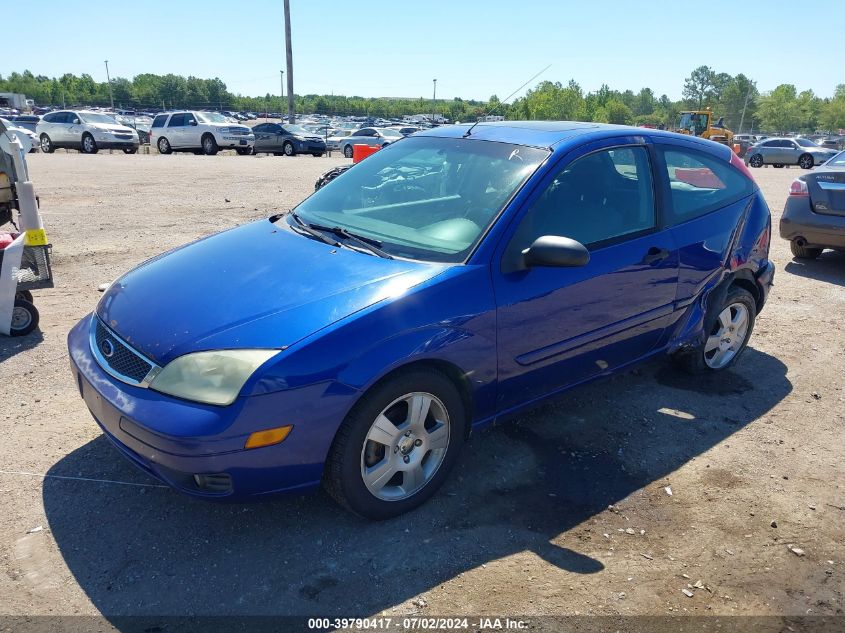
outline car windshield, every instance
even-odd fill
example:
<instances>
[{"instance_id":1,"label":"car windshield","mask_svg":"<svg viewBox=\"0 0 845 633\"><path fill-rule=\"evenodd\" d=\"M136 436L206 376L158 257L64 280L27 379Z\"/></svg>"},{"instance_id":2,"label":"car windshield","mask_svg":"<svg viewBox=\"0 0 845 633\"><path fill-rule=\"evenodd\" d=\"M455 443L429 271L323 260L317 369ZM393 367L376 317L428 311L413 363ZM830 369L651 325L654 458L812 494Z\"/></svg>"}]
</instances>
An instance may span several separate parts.
<instances>
[{"instance_id":1,"label":"car windshield","mask_svg":"<svg viewBox=\"0 0 845 633\"><path fill-rule=\"evenodd\" d=\"M117 124L116 118L105 114L86 112L84 113L78 113L78 117L85 123L91 123L108 124L112 125Z\"/></svg>"},{"instance_id":2,"label":"car windshield","mask_svg":"<svg viewBox=\"0 0 845 633\"><path fill-rule=\"evenodd\" d=\"M285 125L284 128L287 133L294 135L313 135L314 133L301 126L297 125Z\"/></svg>"},{"instance_id":3,"label":"car windshield","mask_svg":"<svg viewBox=\"0 0 845 633\"><path fill-rule=\"evenodd\" d=\"M411 137L375 153L301 203L294 211L307 223L341 228L379 242L382 250L396 257L428 261L463 262L507 202L548 155L547 150L489 141L427 137Z\"/></svg>"},{"instance_id":4,"label":"car windshield","mask_svg":"<svg viewBox=\"0 0 845 633\"><path fill-rule=\"evenodd\" d=\"M800 146L805 147L819 147L815 142L808 140L810 139L801 138L797 138L795 139L794 139Z\"/></svg>"},{"instance_id":5,"label":"car windshield","mask_svg":"<svg viewBox=\"0 0 845 633\"><path fill-rule=\"evenodd\" d=\"M391 129L383 129L382 132L383 136L388 137L401 137L402 135L399 131Z\"/></svg>"},{"instance_id":6,"label":"car windshield","mask_svg":"<svg viewBox=\"0 0 845 633\"><path fill-rule=\"evenodd\" d=\"M231 123L230 119L219 113L213 112L195 112L196 118L205 123Z\"/></svg>"},{"instance_id":7,"label":"car windshield","mask_svg":"<svg viewBox=\"0 0 845 633\"><path fill-rule=\"evenodd\" d=\"M845 167L845 150L836 155L832 158L825 164L828 166L840 166Z\"/></svg>"}]
</instances>

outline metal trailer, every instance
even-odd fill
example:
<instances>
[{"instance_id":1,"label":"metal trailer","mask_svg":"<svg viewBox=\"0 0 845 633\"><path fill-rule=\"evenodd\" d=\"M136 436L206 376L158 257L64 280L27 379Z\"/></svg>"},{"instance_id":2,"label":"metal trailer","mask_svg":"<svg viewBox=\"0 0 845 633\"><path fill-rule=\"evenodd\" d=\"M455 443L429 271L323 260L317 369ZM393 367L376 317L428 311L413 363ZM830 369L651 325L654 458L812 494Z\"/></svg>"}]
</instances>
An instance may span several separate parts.
<instances>
[{"instance_id":1,"label":"metal trailer","mask_svg":"<svg viewBox=\"0 0 845 633\"><path fill-rule=\"evenodd\" d=\"M33 185L29 179L26 158L30 143L29 139L7 131L0 121L0 225L9 224L16 232L0 232L0 335L21 336L31 332L38 327L39 315L33 301L32 290L53 287L53 276L50 262L51 246L47 241ZM17 224L14 217L15 211L19 212Z\"/></svg>"}]
</instances>

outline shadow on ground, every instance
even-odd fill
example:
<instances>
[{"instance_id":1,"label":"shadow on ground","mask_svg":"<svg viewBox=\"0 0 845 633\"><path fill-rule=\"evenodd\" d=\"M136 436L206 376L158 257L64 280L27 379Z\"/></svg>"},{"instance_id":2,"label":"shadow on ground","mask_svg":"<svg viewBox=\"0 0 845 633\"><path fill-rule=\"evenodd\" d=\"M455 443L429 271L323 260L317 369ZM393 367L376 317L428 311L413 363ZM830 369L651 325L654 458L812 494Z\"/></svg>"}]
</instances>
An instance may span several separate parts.
<instances>
[{"instance_id":1,"label":"shadow on ground","mask_svg":"<svg viewBox=\"0 0 845 633\"><path fill-rule=\"evenodd\" d=\"M845 253L827 250L818 259L812 260L804 259L794 259L785 265L784 271L791 274L845 286Z\"/></svg>"},{"instance_id":2,"label":"shadow on ground","mask_svg":"<svg viewBox=\"0 0 845 633\"><path fill-rule=\"evenodd\" d=\"M766 413L791 391L784 364L768 355L748 348L738 367L706 382L688 380L660 363L581 389L557 403L473 437L454 473L439 494L420 510L388 522L366 522L339 509L323 493L249 505L219 505L189 499L169 490L45 479L43 497L50 529L69 569L96 608L120 628L119 615L310 614L351 616L377 613L492 560L526 550L573 574L597 573L615 560L599 561L577 549L598 550L601 546L566 536L567 531L686 463ZM68 455L51 469L50 474L155 483L118 455L102 436ZM561 534L572 549L559 546Z\"/></svg>"},{"instance_id":3,"label":"shadow on ground","mask_svg":"<svg viewBox=\"0 0 845 633\"><path fill-rule=\"evenodd\" d=\"M43 335L40 330L36 330L26 336L11 337L0 334L0 363L20 353L34 348L43 342Z\"/></svg>"}]
</instances>

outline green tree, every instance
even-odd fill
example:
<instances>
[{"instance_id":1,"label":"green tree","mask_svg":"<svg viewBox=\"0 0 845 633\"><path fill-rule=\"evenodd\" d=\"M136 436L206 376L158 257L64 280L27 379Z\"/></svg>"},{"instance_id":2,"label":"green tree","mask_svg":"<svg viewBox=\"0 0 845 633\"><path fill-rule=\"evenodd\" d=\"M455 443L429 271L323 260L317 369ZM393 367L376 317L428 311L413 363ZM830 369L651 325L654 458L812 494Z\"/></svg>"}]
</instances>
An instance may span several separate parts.
<instances>
[{"instance_id":1,"label":"green tree","mask_svg":"<svg viewBox=\"0 0 845 633\"><path fill-rule=\"evenodd\" d=\"M755 118L759 120L762 127L767 131L779 133L783 132L796 131L802 125L803 115L799 105L795 86L790 84L781 84L770 93L760 98Z\"/></svg>"},{"instance_id":2,"label":"green tree","mask_svg":"<svg viewBox=\"0 0 845 633\"><path fill-rule=\"evenodd\" d=\"M701 66L692 71L691 75L685 80L682 94L684 98L690 101L694 106L701 109L705 100L711 95L715 87L716 75L710 67L706 66Z\"/></svg>"}]
</instances>

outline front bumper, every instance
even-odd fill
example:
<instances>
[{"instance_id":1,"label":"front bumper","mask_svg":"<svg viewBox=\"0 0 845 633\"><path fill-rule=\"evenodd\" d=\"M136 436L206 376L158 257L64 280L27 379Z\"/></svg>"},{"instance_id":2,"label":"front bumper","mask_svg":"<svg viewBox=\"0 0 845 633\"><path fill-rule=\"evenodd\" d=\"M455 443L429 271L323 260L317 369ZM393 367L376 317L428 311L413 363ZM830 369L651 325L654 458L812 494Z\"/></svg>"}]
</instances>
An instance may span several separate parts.
<instances>
[{"instance_id":1,"label":"front bumper","mask_svg":"<svg viewBox=\"0 0 845 633\"><path fill-rule=\"evenodd\" d=\"M111 139L101 140L95 139L98 149L133 149L137 150L139 146L139 140L119 140Z\"/></svg>"},{"instance_id":2,"label":"front bumper","mask_svg":"<svg viewBox=\"0 0 845 633\"><path fill-rule=\"evenodd\" d=\"M251 134L249 135L218 135L215 137L219 148L225 148L244 149L250 147L254 147L255 141L255 136Z\"/></svg>"},{"instance_id":3,"label":"front bumper","mask_svg":"<svg viewBox=\"0 0 845 633\"><path fill-rule=\"evenodd\" d=\"M812 210L810 197L788 197L779 226L780 237L790 241L802 238L808 248L828 248L845 249L845 216L832 215L817 213Z\"/></svg>"},{"instance_id":4,"label":"front bumper","mask_svg":"<svg viewBox=\"0 0 845 633\"><path fill-rule=\"evenodd\" d=\"M327 452L342 415L330 404L317 414L315 404L325 393L326 385L239 398L231 406L219 407L190 402L118 381L101 369L90 350L89 333L92 314L81 320L68 334L68 344L72 374L82 397L99 426L123 455L144 471L180 491L198 497L236 500L276 493L308 490L319 485ZM247 450L242 447L251 432L291 423L295 427L283 443L272 446ZM227 475L232 488L222 491L200 488L193 475Z\"/></svg>"},{"instance_id":5,"label":"front bumper","mask_svg":"<svg viewBox=\"0 0 845 633\"><path fill-rule=\"evenodd\" d=\"M327 146L325 142L307 141L301 141L295 140L294 143L295 148L298 153L304 153L321 154L327 152Z\"/></svg>"}]
</instances>

